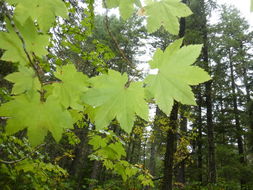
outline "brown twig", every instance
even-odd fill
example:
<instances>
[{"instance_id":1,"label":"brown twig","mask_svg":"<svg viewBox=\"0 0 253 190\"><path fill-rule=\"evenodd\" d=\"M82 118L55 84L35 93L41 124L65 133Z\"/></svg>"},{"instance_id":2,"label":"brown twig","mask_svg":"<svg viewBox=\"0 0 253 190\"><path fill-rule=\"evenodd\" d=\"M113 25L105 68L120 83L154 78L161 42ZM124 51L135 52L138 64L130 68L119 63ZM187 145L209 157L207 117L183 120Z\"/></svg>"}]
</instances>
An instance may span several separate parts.
<instances>
[{"instance_id":1,"label":"brown twig","mask_svg":"<svg viewBox=\"0 0 253 190\"><path fill-rule=\"evenodd\" d=\"M48 82L44 82L43 85L47 85L57 83L62 83L62 81L46 81Z\"/></svg>"},{"instance_id":2,"label":"brown twig","mask_svg":"<svg viewBox=\"0 0 253 190\"><path fill-rule=\"evenodd\" d=\"M128 66L134 70L137 70L133 65L132 63L127 57L123 51L120 47L120 46L116 38L113 34L111 30L110 31L110 27L108 15L108 10L105 0L103 0L104 7L106 8L106 11L104 23L107 31L109 35L112 39L118 50L123 59L128 63ZM121 70L121 74L123 71L124 70Z\"/></svg>"},{"instance_id":3,"label":"brown twig","mask_svg":"<svg viewBox=\"0 0 253 190\"><path fill-rule=\"evenodd\" d=\"M0 159L0 163L9 164L14 164L22 161L28 158L40 148L46 145L45 143L40 145L39 145L30 153L24 157L20 159L16 160L9 161L1 160Z\"/></svg>"},{"instance_id":4,"label":"brown twig","mask_svg":"<svg viewBox=\"0 0 253 190\"><path fill-rule=\"evenodd\" d=\"M26 44L24 39L20 32L16 26L11 14L10 14L8 9L5 3L3 1L3 11L4 11L6 16L9 20L11 24L12 27L20 40L21 40L22 46L23 49L29 62L36 74L42 86L43 86L43 74L44 74L42 70L39 65L35 62L33 62L33 60L30 55L26 47ZM41 92L41 99L44 100L44 94L45 93ZM34 55L34 53L31 54Z\"/></svg>"}]
</instances>

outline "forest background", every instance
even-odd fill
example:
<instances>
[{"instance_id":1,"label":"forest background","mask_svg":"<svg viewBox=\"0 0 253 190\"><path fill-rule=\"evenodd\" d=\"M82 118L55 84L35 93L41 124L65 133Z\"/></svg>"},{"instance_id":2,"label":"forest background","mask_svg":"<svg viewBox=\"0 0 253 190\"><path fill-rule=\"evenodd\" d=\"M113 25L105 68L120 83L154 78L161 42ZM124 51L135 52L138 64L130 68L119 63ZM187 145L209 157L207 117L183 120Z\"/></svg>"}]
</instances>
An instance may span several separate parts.
<instances>
[{"instance_id":1,"label":"forest background","mask_svg":"<svg viewBox=\"0 0 253 190\"><path fill-rule=\"evenodd\" d=\"M144 4L137 0L107 0L102 2L106 10L104 15L96 15L93 10L97 2L90 0L56 0L30 1L7 0L0 2L0 46L1 50L0 73L0 133L0 189L60 189L98 189L158 189L167 190L178 189L249 190L253 189L253 113L252 90L253 77L252 50L252 30L247 22L235 7L220 5L211 0L176 0L148 1ZM217 23L211 25L210 16L214 11L219 14ZM118 7L121 17L110 14L109 9ZM152 57L151 61L142 60L144 54ZM142 70L143 65L150 65L151 71Z\"/></svg>"}]
</instances>

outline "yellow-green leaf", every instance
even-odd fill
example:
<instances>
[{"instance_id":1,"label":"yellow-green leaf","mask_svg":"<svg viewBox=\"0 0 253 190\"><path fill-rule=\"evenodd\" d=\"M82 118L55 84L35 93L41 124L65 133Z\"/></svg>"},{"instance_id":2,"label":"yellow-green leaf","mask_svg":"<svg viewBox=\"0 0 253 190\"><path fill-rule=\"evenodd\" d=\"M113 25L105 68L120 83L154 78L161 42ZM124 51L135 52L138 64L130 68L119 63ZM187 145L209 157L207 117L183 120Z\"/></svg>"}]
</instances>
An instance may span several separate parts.
<instances>
[{"instance_id":1,"label":"yellow-green leaf","mask_svg":"<svg viewBox=\"0 0 253 190\"><path fill-rule=\"evenodd\" d=\"M115 117L118 120L122 128L127 132L131 132L135 119L135 114L148 121L148 106L144 99L144 90L142 82L131 82L128 88L125 84L128 82L128 78L126 74L122 75L118 72L109 69L108 75L105 74L91 79L91 83L95 86L84 95L83 100L88 104L95 108L94 113L95 117L94 118L97 130L98 129L106 128Z\"/></svg>"},{"instance_id":2,"label":"yellow-green leaf","mask_svg":"<svg viewBox=\"0 0 253 190\"><path fill-rule=\"evenodd\" d=\"M159 49L156 52L153 59L150 63L152 67L159 69L158 74L154 75L150 75L144 80L147 85L147 89L154 98L159 107L164 113L169 114L172 108L173 102L175 99L183 104L195 105L195 99L193 94L189 85L196 85L205 81L210 80L210 76L202 69L196 66L192 66L198 57L202 49L202 45L191 45L180 48L182 40L178 40L173 43L163 52Z\"/></svg>"},{"instance_id":3,"label":"yellow-green leaf","mask_svg":"<svg viewBox=\"0 0 253 190\"><path fill-rule=\"evenodd\" d=\"M12 89L12 94L16 94L14 95L20 94L24 92L27 92L39 90L41 89L41 87L40 83L33 70L33 69L25 67L20 67L19 70L19 72L16 72L12 73L4 78L11 82L15 84L14 85Z\"/></svg>"},{"instance_id":4,"label":"yellow-green leaf","mask_svg":"<svg viewBox=\"0 0 253 190\"><path fill-rule=\"evenodd\" d=\"M35 146L43 142L44 138L47 134L49 130L57 142L61 139L62 134L66 128L73 128L73 124L72 119L70 113L66 110L62 109L62 106L57 103L57 102L49 100L43 103L40 100L40 93L34 93L32 97L22 94L24 95L17 96L12 100L4 104L0 108L0 116L10 117L7 122L6 130L7 134L13 134L23 129L27 128L27 132L30 143Z\"/></svg>"},{"instance_id":5,"label":"yellow-green leaf","mask_svg":"<svg viewBox=\"0 0 253 190\"><path fill-rule=\"evenodd\" d=\"M159 1L153 0L148 1L148 5L144 7L145 13L147 16L147 29L149 33L152 33L159 29L162 25L169 33L176 35L178 34L179 30L179 18L182 17L186 17L192 14L191 10L185 4L180 1L182 0L163 0Z\"/></svg>"}]
</instances>

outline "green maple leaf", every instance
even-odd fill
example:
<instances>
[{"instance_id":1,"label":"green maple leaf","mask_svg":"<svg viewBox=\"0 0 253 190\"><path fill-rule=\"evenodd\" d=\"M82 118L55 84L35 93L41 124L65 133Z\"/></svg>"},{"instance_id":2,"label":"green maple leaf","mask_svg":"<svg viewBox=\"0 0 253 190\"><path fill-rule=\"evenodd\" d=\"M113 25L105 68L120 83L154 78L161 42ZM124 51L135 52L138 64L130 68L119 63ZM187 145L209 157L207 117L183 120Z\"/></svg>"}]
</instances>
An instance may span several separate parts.
<instances>
[{"instance_id":1,"label":"green maple leaf","mask_svg":"<svg viewBox=\"0 0 253 190\"><path fill-rule=\"evenodd\" d=\"M179 18L182 17L186 17L192 14L191 10L183 3L179 0L164 0L158 1L154 0L150 0L149 2L148 0L148 5L144 7L145 13L147 16L147 29L149 33L152 33L159 29L162 25L169 33L177 35L179 31Z\"/></svg>"},{"instance_id":2,"label":"green maple leaf","mask_svg":"<svg viewBox=\"0 0 253 190\"><path fill-rule=\"evenodd\" d=\"M27 92L39 90L41 89L41 87L40 83L33 70L33 69L25 67L20 67L19 70L19 72L15 72L10 74L4 78L11 82L15 84L14 85L12 89L12 94L16 94L14 95L20 94L24 92Z\"/></svg>"},{"instance_id":3,"label":"green maple leaf","mask_svg":"<svg viewBox=\"0 0 253 190\"><path fill-rule=\"evenodd\" d=\"M182 104L195 105L195 99L193 94L189 85L196 85L205 81L210 80L210 76L202 69L196 66L190 66L195 62L199 55L202 49L202 45L191 45L180 48L183 39L180 39L171 44L163 53L160 49L156 51L152 61L150 63L151 68L155 68L159 69L158 74L154 75L150 75L144 80L147 85L147 89L154 98L159 107L164 113L169 114L171 111L174 100L181 102Z\"/></svg>"},{"instance_id":4,"label":"green maple leaf","mask_svg":"<svg viewBox=\"0 0 253 190\"><path fill-rule=\"evenodd\" d=\"M119 7L120 14L123 19L125 20L132 16L132 15L134 12L134 4L138 6L142 5L141 4L140 1L136 0L106 0L107 9L108 8L114 8Z\"/></svg>"},{"instance_id":5,"label":"green maple leaf","mask_svg":"<svg viewBox=\"0 0 253 190\"><path fill-rule=\"evenodd\" d=\"M68 17L67 10L66 6L62 0L26 0L6 0L9 4L16 5L14 13L15 18L22 24L26 22L26 21L30 16L33 20L37 20L38 24L39 24L40 28L43 32L47 32L50 28L55 20L55 16L61 16L62 18L66 18Z\"/></svg>"},{"instance_id":6,"label":"green maple leaf","mask_svg":"<svg viewBox=\"0 0 253 190\"><path fill-rule=\"evenodd\" d=\"M17 34L16 34L9 21L7 19L6 21L6 28L7 28L9 32L0 32L1 43L0 44L0 48L6 50L1 58L2 60L7 61L14 62L18 62L22 65L24 65L29 62L27 57L23 48L23 45ZM41 57L48 54L48 52L46 49L49 43L49 36L47 35L42 35L38 34L37 30L34 24L31 19L29 19L22 25L16 21L15 24L19 31L25 42L26 49L32 59L32 53L36 54L39 57Z\"/></svg>"},{"instance_id":7,"label":"green maple leaf","mask_svg":"<svg viewBox=\"0 0 253 190\"><path fill-rule=\"evenodd\" d=\"M74 65L73 64L69 64L61 67L58 67L56 72L54 73L55 77L56 77L61 80L61 83L54 83L53 85L52 96L56 99L66 108L71 107L74 109L81 111L83 110L83 106L80 98L82 94L86 92L87 91L88 81L88 77L82 73L77 71Z\"/></svg>"},{"instance_id":8,"label":"green maple leaf","mask_svg":"<svg viewBox=\"0 0 253 190\"><path fill-rule=\"evenodd\" d=\"M116 117L119 122L121 126L126 132L130 132L133 126L135 118L135 114L148 121L148 106L144 99L144 90L141 82L132 82L128 88L125 86L128 80L127 74L122 75L118 72L109 69L108 75L103 75L95 77L90 80L94 87L87 91L83 98L84 102L94 107L94 118L97 129L101 129L107 127L112 120Z\"/></svg>"},{"instance_id":9,"label":"green maple leaf","mask_svg":"<svg viewBox=\"0 0 253 190\"><path fill-rule=\"evenodd\" d=\"M15 62L19 62L19 63L24 65L25 64L29 61L28 60L24 51L23 48L21 40L19 39L15 32L12 28L10 24L11 23L7 21L6 26L9 31L9 33L5 32L0 32L0 40L1 38L0 48L6 50L3 54L1 58L2 60L6 61Z\"/></svg>"},{"instance_id":10,"label":"green maple leaf","mask_svg":"<svg viewBox=\"0 0 253 190\"><path fill-rule=\"evenodd\" d=\"M111 143L108 147L112 149L117 154L119 159L123 156L126 156L126 153L124 148L122 144L123 143L117 142L113 143Z\"/></svg>"},{"instance_id":11,"label":"green maple leaf","mask_svg":"<svg viewBox=\"0 0 253 190\"><path fill-rule=\"evenodd\" d=\"M94 136L89 140L89 144L93 146L93 150L98 150L96 149L102 148L106 146L108 141L106 138L102 138L101 136L96 135Z\"/></svg>"},{"instance_id":12,"label":"green maple leaf","mask_svg":"<svg viewBox=\"0 0 253 190\"><path fill-rule=\"evenodd\" d=\"M7 134L13 134L23 129L27 128L27 132L30 143L35 146L43 142L44 138L47 134L49 130L58 142L61 138L62 134L66 128L72 128L73 124L72 119L70 114L67 110L63 110L61 106L56 102L49 99L45 103L40 102L40 97L39 93L34 93L32 97L25 95L16 96L13 100L4 104L0 107L0 116L10 117L7 122L6 130Z\"/></svg>"}]
</instances>

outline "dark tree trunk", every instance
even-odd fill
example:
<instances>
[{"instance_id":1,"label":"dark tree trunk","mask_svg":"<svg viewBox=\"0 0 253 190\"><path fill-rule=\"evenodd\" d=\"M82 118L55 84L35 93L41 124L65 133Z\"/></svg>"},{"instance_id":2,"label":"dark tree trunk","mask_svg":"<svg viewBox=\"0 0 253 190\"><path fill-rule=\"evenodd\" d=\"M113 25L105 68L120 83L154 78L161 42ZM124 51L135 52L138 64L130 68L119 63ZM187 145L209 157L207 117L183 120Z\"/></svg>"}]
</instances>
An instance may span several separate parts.
<instances>
[{"instance_id":1,"label":"dark tree trunk","mask_svg":"<svg viewBox=\"0 0 253 190\"><path fill-rule=\"evenodd\" d=\"M98 175L100 174L101 168L101 162L97 161L94 161L94 162L91 175L90 178L96 180L98 180ZM94 187L94 183L90 183L92 184L89 184L89 190L92 190Z\"/></svg>"},{"instance_id":2,"label":"dark tree trunk","mask_svg":"<svg viewBox=\"0 0 253 190\"><path fill-rule=\"evenodd\" d=\"M87 165L88 157L90 148L89 150L88 145L88 131L89 131L88 127L84 127L86 128L77 129L77 135L80 139L81 141L78 145L75 150L75 157L71 165L70 172L70 174L76 178L77 186L77 190L81 189L81 186L84 175L84 170Z\"/></svg>"},{"instance_id":3,"label":"dark tree trunk","mask_svg":"<svg viewBox=\"0 0 253 190\"><path fill-rule=\"evenodd\" d=\"M207 119L207 127L208 145L208 182L212 184L216 183L216 168L215 153L214 134L213 122L212 105L212 99L211 95L212 91L212 81L207 81L209 82L205 83L206 93L206 101L207 115L206 113Z\"/></svg>"},{"instance_id":4,"label":"dark tree trunk","mask_svg":"<svg viewBox=\"0 0 253 190\"><path fill-rule=\"evenodd\" d=\"M233 103L233 108L235 123L236 131L236 135L238 147L238 151L240 158L239 157L241 165L245 165L246 163L244 155L244 148L242 136L243 131L240 124L239 112L237 102L236 88L234 72L234 66L232 62L232 53L229 49L229 58L230 74L232 91ZM246 184L246 179L245 181L242 177L240 180L241 186L241 190Z\"/></svg>"},{"instance_id":5,"label":"dark tree trunk","mask_svg":"<svg viewBox=\"0 0 253 190\"><path fill-rule=\"evenodd\" d=\"M169 124L170 128L167 133L167 140L165 157L164 164L164 174L163 181L162 190L172 190L173 170L173 162L175 150L174 151L175 145L175 132L177 128L178 110L178 104L179 103L175 102L169 119Z\"/></svg>"},{"instance_id":6,"label":"dark tree trunk","mask_svg":"<svg viewBox=\"0 0 253 190\"><path fill-rule=\"evenodd\" d=\"M212 98L212 82L211 80L205 83L205 89L206 103L205 101L207 111L206 116L207 122L207 126L208 146L208 182L212 184L216 184L216 170L215 149L214 136L213 117L213 113L212 108L213 110L212 103L213 105ZM202 26L203 44L202 55L203 53L203 60L205 64L206 68L210 75L209 57L208 52L208 46L207 27L206 12L205 8L205 4L204 0L200 0L202 16L203 20Z\"/></svg>"},{"instance_id":7,"label":"dark tree trunk","mask_svg":"<svg viewBox=\"0 0 253 190\"><path fill-rule=\"evenodd\" d=\"M156 154L156 146L155 142L152 142L151 144L150 155L149 166L150 174L154 176L155 176L156 162L156 158L155 160ZM154 133L153 134L154 136Z\"/></svg>"},{"instance_id":8,"label":"dark tree trunk","mask_svg":"<svg viewBox=\"0 0 253 190\"><path fill-rule=\"evenodd\" d=\"M203 126L202 119L202 104L203 100L202 99L201 88L199 87L198 99L198 103L197 114L198 112L197 119L197 128L198 132L197 145L197 160L198 176L198 180L202 185L203 181L203 176L202 172L203 168L202 155L202 124Z\"/></svg>"},{"instance_id":9,"label":"dark tree trunk","mask_svg":"<svg viewBox=\"0 0 253 190\"><path fill-rule=\"evenodd\" d=\"M146 167L146 159L147 145L147 140L148 140L146 136L145 139L143 149L143 165L145 169Z\"/></svg>"},{"instance_id":10,"label":"dark tree trunk","mask_svg":"<svg viewBox=\"0 0 253 190\"><path fill-rule=\"evenodd\" d=\"M167 140L165 157L164 164L164 174L163 179L162 190L172 190L173 186L172 184L173 182L173 163L175 150L175 140L176 142L175 131L177 130L178 110L179 106L177 102L174 102L173 108L171 112L170 117L169 125L171 128L167 133ZM182 38L185 34L185 18L181 18L180 21L180 25L179 38ZM183 3L186 3L186 0L182 0Z\"/></svg>"},{"instance_id":11,"label":"dark tree trunk","mask_svg":"<svg viewBox=\"0 0 253 190\"><path fill-rule=\"evenodd\" d=\"M185 160L186 159L182 158L183 159L178 165L176 168L176 181L184 185L186 181L185 180ZM181 135L185 135L187 131L187 118L185 116L185 112L187 109L187 107L185 106L181 106L180 111L180 133ZM177 139L180 141L180 138Z\"/></svg>"},{"instance_id":12,"label":"dark tree trunk","mask_svg":"<svg viewBox=\"0 0 253 190\"><path fill-rule=\"evenodd\" d=\"M251 100L250 95L250 85L248 79L248 70L245 66L243 69L243 78L246 92L246 96L247 102L248 104Z\"/></svg>"},{"instance_id":13,"label":"dark tree trunk","mask_svg":"<svg viewBox=\"0 0 253 190\"><path fill-rule=\"evenodd\" d=\"M133 140L130 140L127 147L127 153L126 160L131 163L132 155L133 150L132 152L132 150L134 145L132 144L134 143ZM130 137L130 139L133 138L133 132L131 132Z\"/></svg>"},{"instance_id":14,"label":"dark tree trunk","mask_svg":"<svg viewBox=\"0 0 253 190\"><path fill-rule=\"evenodd\" d=\"M158 141L157 137L158 139L157 132L158 134L159 124L158 125L159 121L159 120L161 113L160 109L157 106L156 108L156 112L152 134L153 138L153 142L151 142L150 154L150 158L149 165L150 174L154 176L156 175L156 154Z\"/></svg>"}]
</instances>

